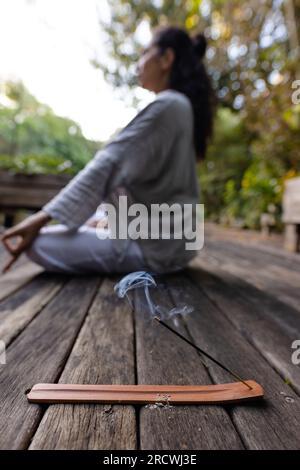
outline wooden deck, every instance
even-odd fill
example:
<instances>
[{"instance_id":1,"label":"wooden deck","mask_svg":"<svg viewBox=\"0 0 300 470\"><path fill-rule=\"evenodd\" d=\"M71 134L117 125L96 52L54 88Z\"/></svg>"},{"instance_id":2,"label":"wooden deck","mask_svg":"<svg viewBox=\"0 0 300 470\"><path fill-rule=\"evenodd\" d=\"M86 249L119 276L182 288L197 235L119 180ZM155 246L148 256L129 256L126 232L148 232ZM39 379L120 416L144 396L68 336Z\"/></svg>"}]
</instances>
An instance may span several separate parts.
<instances>
[{"instance_id":1,"label":"wooden deck","mask_svg":"<svg viewBox=\"0 0 300 470\"><path fill-rule=\"evenodd\" d=\"M183 303L193 306L195 310L179 323L180 331L246 379L255 379L265 388L266 396L263 402L233 406L177 406L169 407L114 405L61 405L41 406L27 403L26 392L33 384L41 382L81 383L202 384L230 382L232 377L207 360L203 363L197 353L150 318L143 304L142 291L135 293L133 313L126 301L116 298L113 288L119 277L67 277L43 273L38 267L22 258L13 270L0 278L0 339L6 343L6 365L0 365L0 449L234 449L300 449L300 370L291 360L293 340L300 339L300 255L285 254L280 248L226 231L209 228L203 250L190 268L179 274L159 278L159 289L151 291L156 302L169 307ZM3 249L0 253L0 265L5 257Z\"/></svg>"}]
</instances>

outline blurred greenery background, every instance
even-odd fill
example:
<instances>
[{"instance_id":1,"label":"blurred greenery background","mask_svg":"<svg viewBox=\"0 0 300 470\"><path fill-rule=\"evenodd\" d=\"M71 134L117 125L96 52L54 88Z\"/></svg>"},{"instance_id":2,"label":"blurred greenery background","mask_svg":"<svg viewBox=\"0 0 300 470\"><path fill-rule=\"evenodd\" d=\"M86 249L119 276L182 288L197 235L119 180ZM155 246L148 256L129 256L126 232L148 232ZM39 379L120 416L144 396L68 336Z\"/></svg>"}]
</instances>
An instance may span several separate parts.
<instances>
[{"instance_id":1,"label":"blurred greenery background","mask_svg":"<svg viewBox=\"0 0 300 470\"><path fill-rule=\"evenodd\" d=\"M2 92L6 98L7 106L0 105L0 168L16 172L37 174L42 173L59 174L63 173L76 174L91 158L97 149L101 148L101 143L88 140L84 137L78 124L71 120L55 115L48 106L37 101L24 86L21 82L7 82L1 84Z\"/></svg>"},{"instance_id":2,"label":"blurred greenery background","mask_svg":"<svg viewBox=\"0 0 300 470\"><path fill-rule=\"evenodd\" d=\"M142 47L138 32L140 28L153 27L159 24L174 24L186 27L190 33L202 31L209 41L205 60L219 103L215 124L214 137L210 144L206 159L198 168L202 200L206 209L206 218L222 224L255 229L259 228L261 213L271 212L275 217L277 230L281 230L281 199L285 180L300 175L300 100L292 100L295 85L300 78L300 0L194 0L178 1L108 0L111 12L109 21L103 21L99 16L99 26L107 36L107 48L110 58L109 64L102 63L95 59L92 63L114 88L131 95L133 104L138 105L138 99L135 93L136 77L136 64ZM95 142L86 139L75 122L55 115L48 106L37 101L20 82L1 83L2 92L6 95L9 105L0 105L0 168L16 172L35 173L63 173L76 174L105 142Z\"/></svg>"}]
</instances>

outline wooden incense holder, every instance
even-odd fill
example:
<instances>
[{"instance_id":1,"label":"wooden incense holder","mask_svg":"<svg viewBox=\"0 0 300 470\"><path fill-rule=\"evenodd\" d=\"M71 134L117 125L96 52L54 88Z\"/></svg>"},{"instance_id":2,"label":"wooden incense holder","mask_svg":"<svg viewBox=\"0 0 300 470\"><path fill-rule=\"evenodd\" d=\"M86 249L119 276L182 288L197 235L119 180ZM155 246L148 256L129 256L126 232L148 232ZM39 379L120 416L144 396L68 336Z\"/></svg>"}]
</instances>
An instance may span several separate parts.
<instances>
[{"instance_id":1,"label":"wooden incense holder","mask_svg":"<svg viewBox=\"0 0 300 470\"><path fill-rule=\"evenodd\" d=\"M263 388L259 384L252 380L243 382L239 382L211 385L97 385L61 384L35 384L27 396L28 401L32 403L92 403L115 404L152 404L159 403L176 405L177 404L212 404L233 403L262 398L264 394Z\"/></svg>"}]
</instances>

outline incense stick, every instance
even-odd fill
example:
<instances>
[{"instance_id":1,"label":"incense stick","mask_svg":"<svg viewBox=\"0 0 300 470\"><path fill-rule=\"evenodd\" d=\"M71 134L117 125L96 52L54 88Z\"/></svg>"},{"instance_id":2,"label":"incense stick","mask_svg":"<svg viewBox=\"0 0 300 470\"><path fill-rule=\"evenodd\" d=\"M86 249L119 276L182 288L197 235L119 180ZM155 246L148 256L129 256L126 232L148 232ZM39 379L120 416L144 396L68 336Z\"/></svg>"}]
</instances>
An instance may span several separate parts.
<instances>
[{"instance_id":1,"label":"incense stick","mask_svg":"<svg viewBox=\"0 0 300 470\"><path fill-rule=\"evenodd\" d=\"M244 384L251 390L251 386L244 381L241 377L225 366L206 352L182 335L177 331L172 328L159 318L159 317L155 316L154 319L157 321L180 338L186 342L195 349L202 354L211 360L238 380Z\"/></svg>"}]
</instances>

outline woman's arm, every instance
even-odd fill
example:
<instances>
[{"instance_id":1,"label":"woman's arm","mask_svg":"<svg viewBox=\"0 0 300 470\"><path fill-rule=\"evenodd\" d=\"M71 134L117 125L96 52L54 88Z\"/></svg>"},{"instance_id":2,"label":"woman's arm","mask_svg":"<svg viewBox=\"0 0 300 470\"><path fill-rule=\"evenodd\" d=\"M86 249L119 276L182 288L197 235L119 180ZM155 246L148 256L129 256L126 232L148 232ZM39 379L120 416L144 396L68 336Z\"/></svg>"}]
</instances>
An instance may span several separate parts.
<instances>
[{"instance_id":1,"label":"woman's arm","mask_svg":"<svg viewBox=\"0 0 300 470\"><path fill-rule=\"evenodd\" d=\"M113 155L106 151L106 149L99 150L92 160L87 164L85 168L78 173L50 202L41 208L54 219L65 225L71 230L75 230L85 223L95 212L100 203L105 199L106 194L110 192L115 181L115 177L118 172L116 160Z\"/></svg>"},{"instance_id":2,"label":"woman's arm","mask_svg":"<svg viewBox=\"0 0 300 470\"><path fill-rule=\"evenodd\" d=\"M87 221L96 210L100 203L118 186L131 186L142 183L158 175L161 170L178 131L174 114L179 111L176 99L172 98L155 100L138 113L136 117L103 149L97 152L95 156L88 164L57 196L44 206L43 210L53 218L72 229L76 229Z\"/></svg>"}]
</instances>

